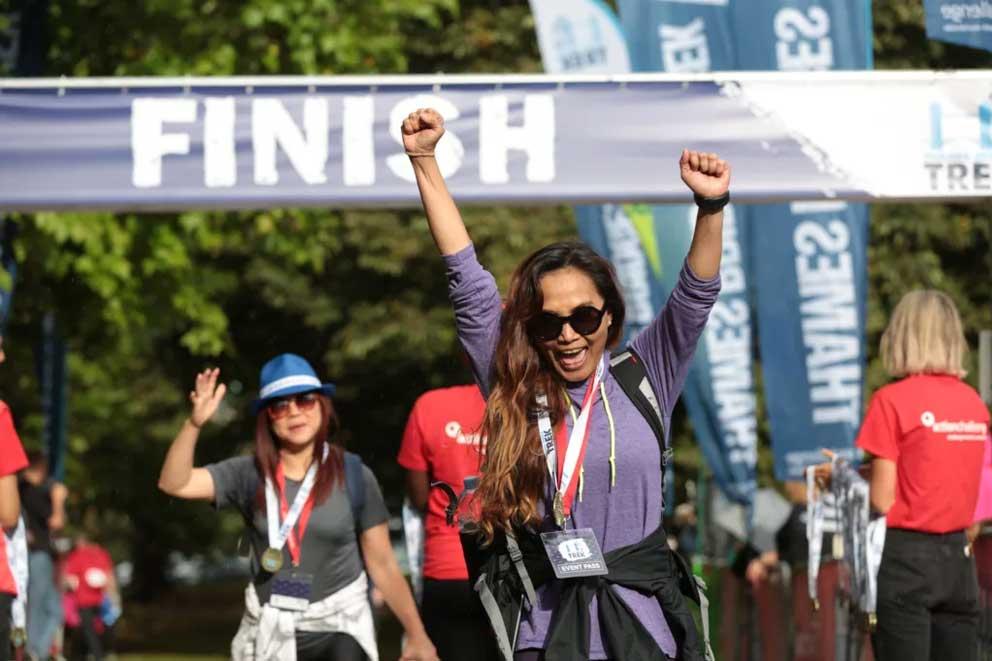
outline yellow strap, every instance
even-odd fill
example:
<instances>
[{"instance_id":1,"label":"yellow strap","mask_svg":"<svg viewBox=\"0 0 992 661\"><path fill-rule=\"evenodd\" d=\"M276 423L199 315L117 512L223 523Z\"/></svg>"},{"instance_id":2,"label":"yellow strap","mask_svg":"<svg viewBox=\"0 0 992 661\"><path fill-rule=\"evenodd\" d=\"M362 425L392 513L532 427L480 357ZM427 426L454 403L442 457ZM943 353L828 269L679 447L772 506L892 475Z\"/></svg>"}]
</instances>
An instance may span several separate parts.
<instances>
[{"instance_id":1,"label":"yellow strap","mask_svg":"<svg viewBox=\"0 0 992 661\"><path fill-rule=\"evenodd\" d=\"M600 386L601 396L603 400L605 410L608 418L610 431L610 451L609 460L611 476L610 484L611 490L615 485L616 480L615 429L615 425L603 382L600 382Z\"/></svg>"},{"instance_id":2,"label":"yellow strap","mask_svg":"<svg viewBox=\"0 0 992 661\"><path fill-rule=\"evenodd\" d=\"M616 483L616 443L615 424L611 408L609 404L604 382L602 380L599 385L601 397L603 401L609 424L610 434L610 452L609 456L610 474L610 489L614 488ZM584 465L580 469L578 489L578 500L582 503L584 488ZM577 418L571 398L566 390L562 389L569 407L569 411L573 420L573 425L577 423Z\"/></svg>"}]
</instances>

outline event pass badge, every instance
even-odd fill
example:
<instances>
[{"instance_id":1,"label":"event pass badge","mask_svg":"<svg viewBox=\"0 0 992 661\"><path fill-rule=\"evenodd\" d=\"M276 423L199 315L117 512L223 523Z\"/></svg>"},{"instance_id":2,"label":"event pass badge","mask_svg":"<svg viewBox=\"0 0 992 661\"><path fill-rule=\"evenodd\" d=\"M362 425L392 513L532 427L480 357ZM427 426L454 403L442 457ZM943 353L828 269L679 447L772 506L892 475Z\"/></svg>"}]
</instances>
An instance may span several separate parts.
<instances>
[{"instance_id":1,"label":"event pass badge","mask_svg":"<svg viewBox=\"0 0 992 661\"><path fill-rule=\"evenodd\" d=\"M272 580L270 604L278 609L293 611L305 611L309 606L313 580L313 575L290 571L284 571L277 574Z\"/></svg>"},{"instance_id":2,"label":"event pass badge","mask_svg":"<svg viewBox=\"0 0 992 661\"><path fill-rule=\"evenodd\" d=\"M603 575L608 574L608 567L592 528L579 529L542 533L541 538L557 578L562 579Z\"/></svg>"}]
</instances>

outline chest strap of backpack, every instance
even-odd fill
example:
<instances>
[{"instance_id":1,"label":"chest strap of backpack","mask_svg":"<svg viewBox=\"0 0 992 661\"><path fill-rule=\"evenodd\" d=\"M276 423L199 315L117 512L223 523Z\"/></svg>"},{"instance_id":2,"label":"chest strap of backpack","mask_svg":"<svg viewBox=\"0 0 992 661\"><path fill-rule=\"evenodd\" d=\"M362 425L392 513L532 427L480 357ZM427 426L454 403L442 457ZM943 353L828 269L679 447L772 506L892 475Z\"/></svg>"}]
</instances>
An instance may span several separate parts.
<instances>
[{"instance_id":1,"label":"chest strap of backpack","mask_svg":"<svg viewBox=\"0 0 992 661\"><path fill-rule=\"evenodd\" d=\"M657 397L652 387L642 360L633 349L627 347L625 351L612 357L610 363L610 370L614 377L653 431L657 440L661 454L661 463L663 471L672 457L672 450L667 447L666 434L662 413Z\"/></svg>"},{"instance_id":2,"label":"chest strap of backpack","mask_svg":"<svg viewBox=\"0 0 992 661\"><path fill-rule=\"evenodd\" d=\"M351 507L356 533L358 532L364 508L366 492L363 465L361 458L356 454L344 451L344 458L345 484Z\"/></svg>"}]
</instances>

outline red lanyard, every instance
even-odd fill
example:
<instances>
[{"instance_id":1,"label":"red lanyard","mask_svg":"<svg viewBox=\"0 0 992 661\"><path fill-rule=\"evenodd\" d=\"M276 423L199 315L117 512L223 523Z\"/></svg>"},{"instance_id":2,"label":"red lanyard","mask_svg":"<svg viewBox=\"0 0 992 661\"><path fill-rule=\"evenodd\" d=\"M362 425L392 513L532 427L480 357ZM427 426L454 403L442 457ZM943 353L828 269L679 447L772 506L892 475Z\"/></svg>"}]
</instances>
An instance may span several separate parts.
<instances>
[{"instance_id":1,"label":"red lanyard","mask_svg":"<svg viewBox=\"0 0 992 661\"><path fill-rule=\"evenodd\" d=\"M569 435L564 418L556 430L555 439L558 479L556 484L561 485L565 464L566 455L569 444ZM564 512L566 516L570 514L579 482L578 476L573 474L562 496ZM590 408L583 435L578 458L572 472L582 470L590 432L592 412ZM580 410L584 410L592 404L592 399L595 395L594 388L594 379L590 379ZM571 400L568 407L572 406Z\"/></svg>"},{"instance_id":2,"label":"red lanyard","mask_svg":"<svg viewBox=\"0 0 992 661\"><path fill-rule=\"evenodd\" d=\"M301 511L298 523L288 534L286 542L293 566L300 566L301 544L314 505L314 494L312 490ZM284 520L288 513L289 507L285 494L285 479L281 461L276 467L276 478L280 507L280 517Z\"/></svg>"}]
</instances>

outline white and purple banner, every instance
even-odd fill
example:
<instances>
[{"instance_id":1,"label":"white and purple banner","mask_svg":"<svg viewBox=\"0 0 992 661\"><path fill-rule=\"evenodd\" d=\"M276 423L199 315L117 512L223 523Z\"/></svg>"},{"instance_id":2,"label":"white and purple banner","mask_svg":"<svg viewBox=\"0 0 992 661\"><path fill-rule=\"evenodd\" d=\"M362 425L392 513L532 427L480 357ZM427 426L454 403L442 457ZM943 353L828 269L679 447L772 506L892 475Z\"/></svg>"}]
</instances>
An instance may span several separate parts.
<instances>
[{"instance_id":1,"label":"white and purple banner","mask_svg":"<svg viewBox=\"0 0 992 661\"><path fill-rule=\"evenodd\" d=\"M417 107L434 106L447 118L448 132L439 149L440 163L460 203L512 203L689 202L689 195L678 176L677 159L685 144L724 155L734 166L734 195L737 202L840 199L920 199L992 197L992 71L955 73L893 73L713 74L694 77L632 74L598 78L538 76L402 78L228 79L0 80L0 210L247 208L298 206L412 206L419 203L410 167L399 143L400 118Z\"/></svg>"}]
</instances>

